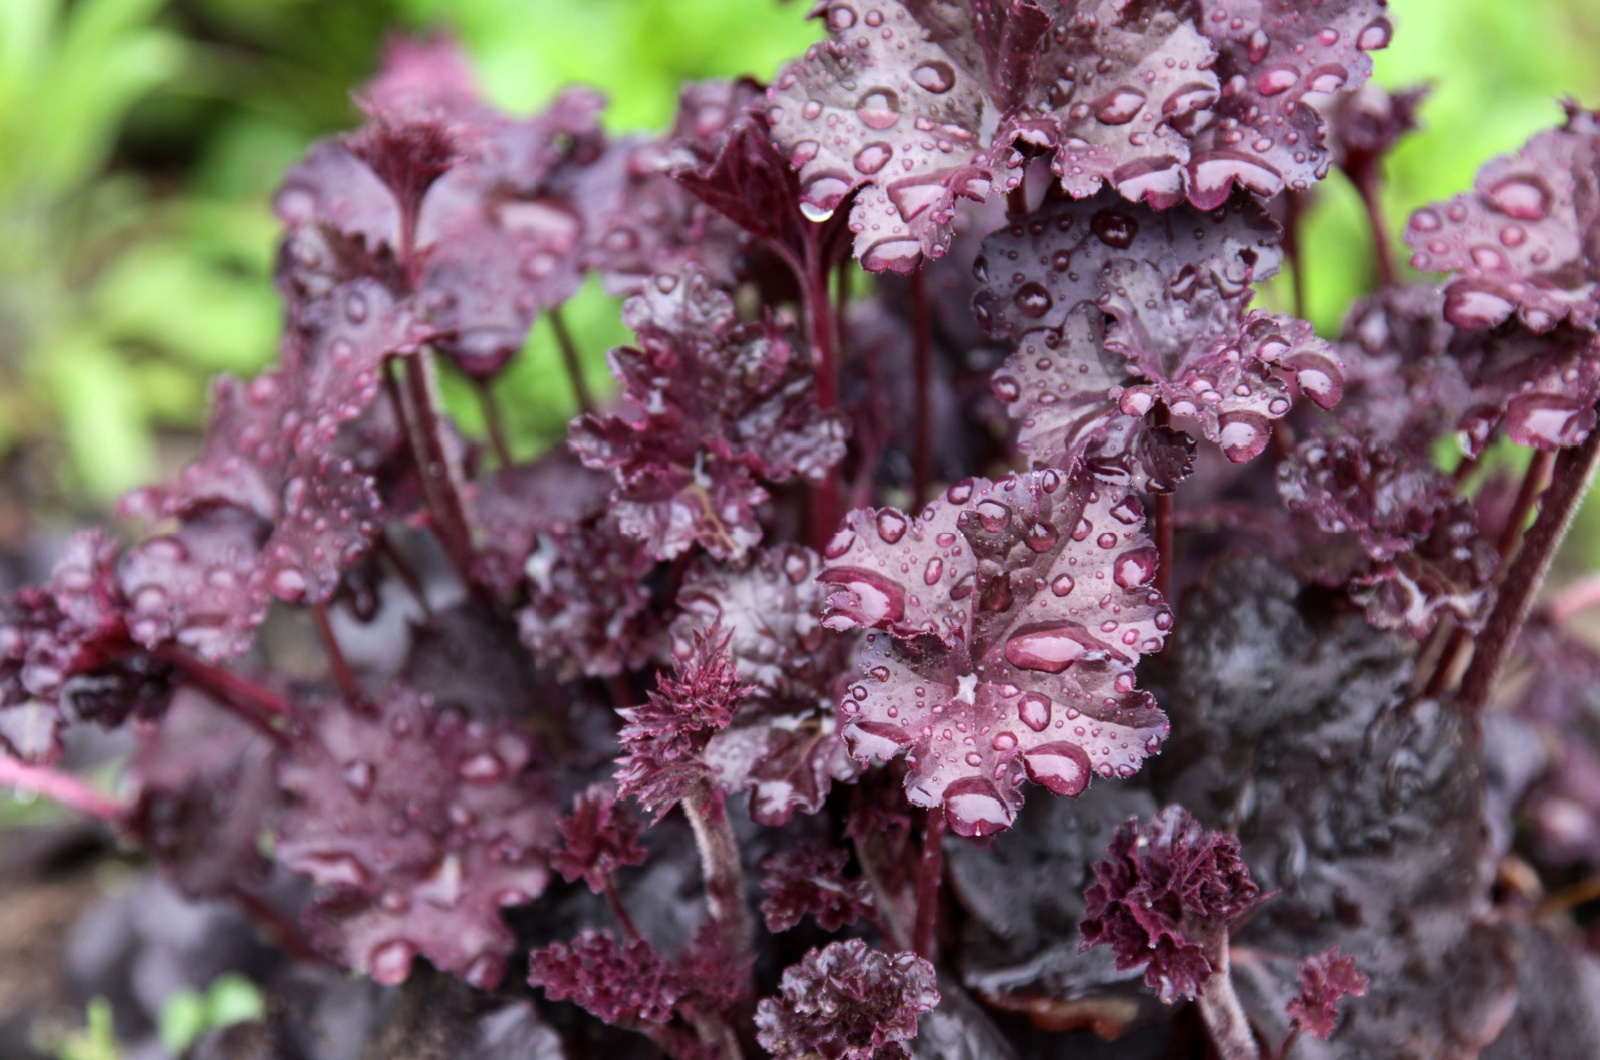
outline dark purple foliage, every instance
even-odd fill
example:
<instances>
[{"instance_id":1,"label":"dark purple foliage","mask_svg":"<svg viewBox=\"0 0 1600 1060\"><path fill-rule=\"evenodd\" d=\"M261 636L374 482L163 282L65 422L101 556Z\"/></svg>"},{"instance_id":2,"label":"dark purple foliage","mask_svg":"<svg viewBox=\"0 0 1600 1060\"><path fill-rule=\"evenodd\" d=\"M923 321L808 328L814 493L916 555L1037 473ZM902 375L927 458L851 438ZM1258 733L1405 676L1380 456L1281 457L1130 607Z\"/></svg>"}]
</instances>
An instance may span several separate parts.
<instances>
[{"instance_id":1,"label":"dark purple foliage","mask_svg":"<svg viewBox=\"0 0 1600 1060\"><path fill-rule=\"evenodd\" d=\"M756 1016L757 1036L762 1046L783 1060L814 1056L851 1060L910 1056L903 1044L916 1037L918 1016L933 1009L941 1000L932 964L910 952L890 956L872 949L860 940L853 939L810 951L800 963L785 970L777 997L762 1000Z\"/></svg>"},{"instance_id":2,"label":"dark purple foliage","mask_svg":"<svg viewBox=\"0 0 1600 1060\"><path fill-rule=\"evenodd\" d=\"M1600 862L1600 658L1577 617L1600 603L1600 581L1538 593L1600 456L1600 118L1572 102L1564 123L1483 168L1474 190L1415 213L1405 236L1429 280L1400 281L1382 214L1385 160L1426 115L1424 91L1387 92L1367 82L1392 29L1381 0L818 0L817 43L766 86L747 78L685 84L671 127L652 137L607 134L598 95L578 87L525 117L491 107L454 42L395 40L358 100L361 127L314 144L280 189L276 285L286 311L278 362L252 379L218 379L207 433L185 470L123 499L135 536L90 529L64 539L49 576L0 596L0 779L99 818L173 884L128 933L85 928L119 1000L213 934L152 926L181 893L206 903L263 954L264 1019L206 1033L193 1056L602 1056L734 1060L758 1043L783 1058L1018 1056L1369 1058L1600 1056L1592 878ZM1255 293L1286 259L1316 276L1312 185L1337 164L1368 207L1375 281L1330 338ZM565 436L526 459L503 377L537 324L559 337L567 377L536 381L576 410ZM586 373L603 352L568 334L560 310L590 276L615 295L634 340L606 355L618 389L596 401ZM56 767L126 754L115 796ZM485 438L460 431L449 413L463 391L482 401ZM542 1005L505 1001L522 953ZM1534 450L1519 484L1506 450ZM132 734L84 739L86 720ZM1023 799L1028 781L1071 799Z\"/></svg>"},{"instance_id":3,"label":"dark purple foliage","mask_svg":"<svg viewBox=\"0 0 1600 1060\"><path fill-rule=\"evenodd\" d=\"M763 864L762 887L766 895L761 907L768 929L774 932L789 931L809 915L825 930L835 931L873 913L873 896L868 880L846 879L844 871L848 857L847 852L813 843L803 843L769 857Z\"/></svg>"},{"instance_id":4,"label":"dark purple foliage","mask_svg":"<svg viewBox=\"0 0 1600 1060\"><path fill-rule=\"evenodd\" d=\"M1107 944L1115 953L1119 969L1145 967L1145 982L1163 1001L1202 995L1226 941L1228 928L1260 901L1260 893L1240 855L1240 845L1235 837L1207 831L1181 806L1168 806L1146 824L1131 819L1114 835L1105 858L1093 866L1095 882L1087 888L1082 948Z\"/></svg>"},{"instance_id":5,"label":"dark purple foliage","mask_svg":"<svg viewBox=\"0 0 1600 1060\"><path fill-rule=\"evenodd\" d=\"M625 805L617 803L614 789L609 785L597 782L575 796L572 814L557 825L563 844L551 854L550 865L570 883L582 878L592 891L599 894L604 890L607 878L620 867L643 864L648 854L637 842L641 824Z\"/></svg>"},{"instance_id":6,"label":"dark purple foliage","mask_svg":"<svg viewBox=\"0 0 1600 1060\"><path fill-rule=\"evenodd\" d=\"M705 750L715 733L727 727L749 691L728 654L729 635L715 625L706 633L696 635L690 654L676 662L670 675L662 671L656 688L642 705L618 709L626 723L617 735L624 749L618 761L617 782L619 793L632 797L657 820L696 787L711 778Z\"/></svg>"},{"instance_id":7,"label":"dark purple foliage","mask_svg":"<svg viewBox=\"0 0 1600 1060\"><path fill-rule=\"evenodd\" d=\"M836 416L819 413L812 400L813 383L792 336L772 320L740 322L730 296L693 270L682 276L661 274L624 305L624 321L635 332L639 346L613 349L610 362L623 387L622 413L586 416L576 424L569 443L589 467L612 470L619 487L613 498L618 526L643 542L657 558L670 559L696 544L720 559L741 559L761 537L755 509L769 498L764 485L796 478L818 483L844 454L844 425Z\"/></svg>"},{"instance_id":8,"label":"dark purple foliage","mask_svg":"<svg viewBox=\"0 0 1600 1060\"><path fill-rule=\"evenodd\" d=\"M291 801L278 820L275 856L284 867L310 878L321 890L306 916L315 939L342 962L389 984L405 980L417 955L486 989L499 983L515 940L499 910L534 900L545 888L557 817L550 792L532 768L534 748L528 738L507 725L487 725L454 712L433 710L431 702L397 685L365 705L330 698L298 710L289 727L290 744L279 766L279 782Z\"/></svg>"}]
</instances>

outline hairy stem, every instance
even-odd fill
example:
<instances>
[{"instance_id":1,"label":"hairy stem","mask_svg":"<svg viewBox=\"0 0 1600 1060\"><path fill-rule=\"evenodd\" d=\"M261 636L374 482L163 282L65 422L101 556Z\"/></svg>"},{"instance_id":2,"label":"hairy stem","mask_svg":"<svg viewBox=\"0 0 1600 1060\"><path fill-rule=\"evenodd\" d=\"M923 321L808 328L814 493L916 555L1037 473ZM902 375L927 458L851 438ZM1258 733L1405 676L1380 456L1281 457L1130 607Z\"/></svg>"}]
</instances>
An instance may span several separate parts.
<instances>
[{"instance_id":1,"label":"hairy stem","mask_svg":"<svg viewBox=\"0 0 1600 1060\"><path fill-rule=\"evenodd\" d=\"M913 474L911 512L919 512L926 501L930 484L933 442L932 392L933 362L932 324L926 286L926 270L920 269L910 275L910 309L913 327L915 384Z\"/></svg>"},{"instance_id":2,"label":"hairy stem","mask_svg":"<svg viewBox=\"0 0 1600 1060\"><path fill-rule=\"evenodd\" d=\"M1592 431L1580 446L1563 450L1555 460L1551 484L1539 498L1539 514L1527 532L1513 562L1499 581L1500 596L1488 619L1461 684L1461 706L1475 722L1483 710L1557 550L1592 479L1600 452L1600 431Z\"/></svg>"},{"instance_id":3,"label":"hairy stem","mask_svg":"<svg viewBox=\"0 0 1600 1060\"><path fill-rule=\"evenodd\" d=\"M311 606L312 620L336 683L346 703L359 704L363 699L360 687L333 631L327 606L319 603Z\"/></svg>"},{"instance_id":4,"label":"hairy stem","mask_svg":"<svg viewBox=\"0 0 1600 1060\"><path fill-rule=\"evenodd\" d=\"M76 775L48 766L29 764L8 756L0 755L0 786L34 793L70 809L106 822L118 822L125 810L120 804L102 794Z\"/></svg>"},{"instance_id":5,"label":"hairy stem","mask_svg":"<svg viewBox=\"0 0 1600 1060\"><path fill-rule=\"evenodd\" d=\"M595 405L582 371L582 366L575 343L558 307L550 307L546 312L566 371L581 413L588 414L594 411Z\"/></svg>"},{"instance_id":6,"label":"hairy stem","mask_svg":"<svg viewBox=\"0 0 1600 1060\"><path fill-rule=\"evenodd\" d=\"M471 572L473 553L472 537L463 499L456 487L459 476L444 441L442 417L439 413L431 355L425 349L405 361L405 424L412 454L422 485L430 523L457 575L465 585L472 585Z\"/></svg>"},{"instance_id":7,"label":"hairy stem","mask_svg":"<svg viewBox=\"0 0 1600 1060\"><path fill-rule=\"evenodd\" d=\"M742 955L751 951L754 934L752 918L746 902L740 849L727 816L723 800L707 781L700 781L683 800L682 805L692 827L701 861L709 915L721 929L729 952Z\"/></svg>"},{"instance_id":8,"label":"hairy stem","mask_svg":"<svg viewBox=\"0 0 1600 1060\"><path fill-rule=\"evenodd\" d=\"M1224 937L1212 972L1196 1002L1213 1043L1221 1060L1261 1060L1261 1050L1255 1039L1231 981L1228 945Z\"/></svg>"},{"instance_id":9,"label":"hairy stem","mask_svg":"<svg viewBox=\"0 0 1600 1060\"><path fill-rule=\"evenodd\" d=\"M942 808L935 807L927 812L918 874L916 919L912 943L915 952L929 961L934 959L937 940L938 915L942 888L943 866L943 842L946 829L946 819Z\"/></svg>"}]
</instances>

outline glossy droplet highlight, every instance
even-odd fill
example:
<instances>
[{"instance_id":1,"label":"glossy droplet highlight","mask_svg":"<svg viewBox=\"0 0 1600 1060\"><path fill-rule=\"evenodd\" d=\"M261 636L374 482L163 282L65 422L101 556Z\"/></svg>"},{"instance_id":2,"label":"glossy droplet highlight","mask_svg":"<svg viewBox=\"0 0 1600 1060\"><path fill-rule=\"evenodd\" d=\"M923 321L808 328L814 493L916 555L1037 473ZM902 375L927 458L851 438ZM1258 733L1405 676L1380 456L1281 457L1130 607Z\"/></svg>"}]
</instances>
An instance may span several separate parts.
<instances>
[{"instance_id":1,"label":"glossy droplet highlight","mask_svg":"<svg viewBox=\"0 0 1600 1060\"><path fill-rule=\"evenodd\" d=\"M1095 117L1103 124L1112 125L1123 125L1133 120L1140 112L1146 101L1145 93L1133 87L1121 87L1103 96L1092 105Z\"/></svg>"},{"instance_id":2,"label":"glossy droplet highlight","mask_svg":"<svg viewBox=\"0 0 1600 1060\"><path fill-rule=\"evenodd\" d=\"M922 88L930 93L941 94L948 92L954 85L955 77L952 67L943 61L936 60L917 66L912 73L912 80Z\"/></svg>"},{"instance_id":3,"label":"glossy droplet highlight","mask_svg":"<svg viewBox=\"0 0 1600 1060\"><path fill-rule=\"evenodd\" d=\"M856 111L857 115L864 125L875 130L885 130L894 126L900 118L900 104L897 94L886 88L871 90L860 98Z\"/></svg>"},{"instance_id":4,"label":"glossy droplet highlight","mask_svg":"<svg viewBox=\"0 0 1600 1060\"><path fill-rule=\"evenodd\" d=\"M1021 697L1017 706L1019 720L1034 732L1042 732L1048 727L1051 717L1052 701L1042 694L1029 692Z\"/></svg>"},{"instance_id":5,"label":"glossy droplet highlight","mask_svg":"<svg viewBox=\"0 0 1600 1060\"><path fill-rule=\"evenodd\" d=\"M1507 178L1494 185L1488 192L1489 201L1499 212L1519 220L1530 221L1542 220L1549 212L1550 194L1546 186L1537 177L1520 175Z\"/></svg>"},{"instance_id":6,"label":"glossy droplet highlight","mask_svg":"<svg viewBox=\"0 0 1600 1060\"><path fill-rule=\"evenodd\" d=\"M1088 786L1092 771L1088 754L1081 746L1066 742L1057 742L1030 749L1023 753L1023 763L1030 779L1058 795L1077 796Z\"/></svg>"},{"instance_id":7,"label":"glossy droplet highlight","mask_svg":"<svg viewBox=\"0 0 1600 1060\"><path fill-rule=\"evenodd\" d=\"M880 141L868 144L856 153L852 163L856 170L864 175L873 175L880 171L890 160L893 154L893 147Z\"/></svg>"}]
</instances>

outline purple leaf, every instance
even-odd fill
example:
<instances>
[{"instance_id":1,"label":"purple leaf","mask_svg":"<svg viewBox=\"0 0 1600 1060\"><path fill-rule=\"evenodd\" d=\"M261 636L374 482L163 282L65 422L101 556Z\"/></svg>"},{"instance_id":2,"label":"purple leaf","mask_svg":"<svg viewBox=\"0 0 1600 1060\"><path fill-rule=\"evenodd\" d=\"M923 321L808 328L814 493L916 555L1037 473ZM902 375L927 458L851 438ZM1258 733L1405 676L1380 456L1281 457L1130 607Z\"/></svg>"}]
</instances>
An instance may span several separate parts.
<instances>
[{"instance_id":1,"label":"purple leaf","mask_svg":"<svg viewBox=\"0 0 1600 1060\"><path fill-rule=\"evenodd\" d=\"M575 796L572 814L558 823L563 845L551 854L551 866L570 883L582 878L592 892L598 894L604 891L608 877L621 867L645 863L648 853L636 842L642 825L626 806L617 803L615 789L608 783L596 783Z\"/></svg>"},{"instance_id":2,"label":"purple leaf","mask_svg":"<svg viewBox=\"0 0 1600 1060\"><path fill-rule=\"evenodd\" d=\"M862 878L848 879L843 875L848 856L844 850L830 848L819 843L804 843L781 851L763 861L764 876L761 885L767 896L761 906L768 929L776 933L790 930L809 914L825 931L836 931L874 913L873 893L869 881Z\"/></svg>"},{"instance_id":3,"label":"purple leaf","mask_svg":"<svg viewBox=\"0 0 1600 1060\"><path fill-rule=\"evenodd\" d=\"M1141 422L1158 404L1183 419L1191 419L1237 463L1252 458L1267 446L1272 421L1287 415L1296 394L1289 381L1325 408L1339 401L1343 369L1330 346L1315 337L1309 323L1248 308L1252 282L1274 273L1280 260L1277 230L1259 206L1245 197L1207 214L1186 206L1160 213L1103 194L1091 200L1055 203L986 239L977 268L983 286L974 303L980 319L995 333L1020 336L1020 346L994 378L995 391L1024 426L1018 444L1038 462L1086 465L1110 480L1170 489L1186 466L1183 441L1167 432L1152 431Z\"/></svg>"},{"instance_id":4,"label":"purple leaf","mask_svg":"<svg viewBox=\"0 0 1600 1060\"><path fill-rule=\"evenodd\" d=\"M1337 1024L1340 1003L1347 996L1366 996L1369 980L1358 968L1354 957L1339 954L1338 946L1302 961L1298 974L1302 992L1287 1005L1287 1016L1307 1033L1320 1040L1329 1040Z\"/></svg>"},{"instance_id":5,"label":"purple leaf","mask_svg":"<svg viewBox=\"0 0 1600 1060\"><path fill-rule=\"evenodd\" d=\"M1593 329L1600 320L1600 285L1592 246L1600 234L1600 145L1594 116L1571 105L1565 126L1536 135L1516 153L1493 159L1480 170L1473 191L1415 212L1404 235L1414 252L1411 265L1422 270L1455 272L1446 288L1445 317L1457 327L1470 330L1492 327L1515 313L1525 328L1540 334L1566 319L1579 328Z\"/></svg>"},{"instance_id":6,"label":"purple leaf","mask_svg":"<svg viewBox=\"0 0 1600 1060\"><path fill-rule=\"evenodd\" d=\"M904 1045L917 1037L917 1016L935 1008L941 1001L933 965L912 953L884 954L856 938L811 950L801 962L785 970L777 997L761 1000L756 1016L757 1040L779 1060L799 1060L803 1057L822 1056L851 1060L910 1056Z\"/></svg>"},{"instance_id":7,"label":"purple leaf","mask_svg":"<svg viewBox=\"0 0 1600 1060\"><path fill-rule=\"evenodd\" d=\"M520 635L542 664L553 667L566 679L576 675L611 676L665 655L660 619L649 607L651 598L643 581L655 567L655 559L637 539L624 533L609 513L569 527L554 526L539 533L524 565L529 587L529 604L518 613ZM581 493L590 489L588 482L574 482L573 490Z\"/></svg>"},{"instance_id":8,"label":"purple leaf","mask_svg":"<svg viewBox=\"0 0 1600 1060\"><path fill-rule=\"evenodd\" d=\"M1119 970L1144 966L1146 983L1164 1001L1200 996L1227 939L1227 928L1257 904L1260 893L1241 857L1238 839L1207 830L1181 806L1167 806L1146 825L1130 819L1112 838L1105 858L1093 866L1095 881L1087 890L1082 949L1108 944L1115 953Z\"/></svg>"},{"instance_id":9,"label":"purple leaf","mask_svg":"<svg viewBox=\"0 0 1600 1060\"><path fill-rule=\"evenodd\" d=\"M813 374L800 348L775 321L740 322L729 294L712 286L706 275L693 270L682 277L660 275L624 305L624 322L635 331L639 345L612 350L609 361L624 390L621 413L585 416L574 422L570 444L589 467L612 470L617 479L616 518L624 531L646 542L657 558L673 558L697 542L718 558L741 558L761 537L753 509L768 498L761 482L778 483L797 477L817 483L844 454L844 421L836 415L819 413L812 398Z\"/></svg>"},{"instance_id":10,"label":"purple leaf","mask_svg":"<svg viewBox=\"0 0 1600 1060\"><path fill-rule=\"evenodd\" d=\"M1200 0L1197 25L1217 49L1216 74L1222 90L1214 106L1190 119L1193 128L1189 172L1189 201L1206 210L1223 204L1235 185L1268 197L1286 188L1301 192L1326 175L1331 158L1324 142L1325 123L1312 99L1361 88L1373 71L1369 53L1386 47L1393 32L1382 0L1328 0L1308 8L1293 0Z\"/></svg>"},{"instance_id":11,"label":"purple leaf","mask_svg":"<svg viewBox=\"0 0 1600 1060\"><path fill-rule=\"evenodd\" d=\"M752 690L728 727L709 738L705 756L714 780L728 793L749 789L752 817L764 824L781 827L796 810L809 814L820 810L834 781L852 781L859 770L843 749L832 710L854 670L856 639L827 635L819 616L825 589L815 580L821 559L807 548L787 545L757 551L753 562L741 572L703 558L688 572L677 598L683 612L671 627L675 656L692 655L697 637L716 627L727 631L733 665Z\"/></svg>"},{"instance_id":12,"label":"purple leaf","mask_svg":"<svg viewBox=\"0 0 1600 1060\"><path fill-rule=\"evenodd\" d=\"M167 875L186 896L196 900L230 896L240 883L265 877L266 862L260 851L260 838L279 795L274 776L272 742L200 693L179 689L166 713L154 724L136 729L137 747L128 769L137 795L130 828L156 857Z\"/></svg>"},{"instance_id":13,"label":"purple leaf","mask_svg":"<svg viewBox=\"0 0 1600 1060\"><path fill-rule=\"evenodd\" d=\"M638 1020L662 1025L672 1020L675 1007L689 992L689 986L649 943L642 940L620 942L607 932L585 931L568 944L556 943L532 953L529 983L542 988L552 1000L570 1000L605 1022L615 1024Z\"/></svg>"},{"instance_id":14,"label":"purple leaf","mask_svg":"<svg viewBox=\"0 0 1600 1060\"><path fill-rule=\"evenodd\" d=\"M658 686L642 705L618 709L626 723L618 734L624 749L616 775L619 792L635 798L657 820L666 813L695 785L709 776L704 751L713 734L727 727L751 688L743 682L728 655L728 635L716 626L697 636L690 656L677 660L670 675L664 671L658 675Z\"/></svg>"},{"instance_id":15,"label":"purple leaf","mask_svg":"<svg viewBox=\"0 0 1600 1060\"><path fill-rule=\"evenodd\" d=\"M864 761L908 753L907 793L915 806L943 807L959 835L985 835L1009 827L1022 800L1021 782L1028 778L1059 794L1078 795L1094 774L1131 776L1167 735L1167 721L1148 694L1133 687L1133 668L1142 654L1159 650L1172 617L1151 585L1157 562L1138 501L1115 488L1045 470L999 480L958 483L915 520L892 509L855 511L827 549L828 624L872 628L862 662L864 678L842 702L843 736L852 755Z\"/></svg>"},{"instance_id":16,"label":"purple leaf","mask_svg":"<svg viewBox=\"0 0 1600 1060\"><path fill-rule=\"evenodd\" d=\"M530 767L534 751L528 739L504 725L488 726L453 712L439 712L406 688L394 685L371 707L356 707L334 699L298 711L290 726L290 747L279 768L279 783L293 800L278 818L277 861L324 888L306 918L318 943L345 964L389 985L405 980L416 955L485 989L499 983L515 939L498 914L502 907L529 902L543 890L548 874L544 858L555 838L556 815L547 786Z\"/></svg>"}]
</instances>

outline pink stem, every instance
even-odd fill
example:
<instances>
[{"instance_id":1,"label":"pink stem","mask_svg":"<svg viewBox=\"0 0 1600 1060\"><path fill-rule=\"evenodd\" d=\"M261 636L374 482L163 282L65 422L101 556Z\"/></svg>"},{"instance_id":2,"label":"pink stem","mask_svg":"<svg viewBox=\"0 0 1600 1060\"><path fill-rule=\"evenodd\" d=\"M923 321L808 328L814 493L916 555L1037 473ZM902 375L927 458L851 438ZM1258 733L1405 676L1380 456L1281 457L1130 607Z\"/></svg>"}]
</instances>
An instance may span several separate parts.
<instances>
[{"instance_id":1,"label":"pink stem","mask_svg":"<svg viewBox=\"0 0 1600 1060\"><path fill-rule=\"evenodd\" d=\"M729 822L721 794L713 791L708 781L700 781L681 802L692 828L700 857L709 916L721 927L729 952L742 955L751 952L754 935L753 920L746 901L740 849Z\"/></svg>"},{"instance_id":2,"label":"pink stem","mask_svg":"<svg viewBox=\"0 0 1600 1060\"><path fill-rule=\"evenodd\" d=\"M121 819L124 809L120 804L107 797L73 774L48 766L32 765L7 756L0 756L0 785L36 793L58 804L103 821L114 823Z\"/></svg>"},{"instance_id":3,"label":"pink stem","mask_svg":"<svg viewBox=\"0 0 1600 1060\"><path fill-rule=\"evenodd\" d=\"M1551 622L1558 625L1565 623L1577 615L1596 606L1600 606L1600 574L1592 574L1565 587L1550 598L1545 614Z\"/></svg>"},{"instance_id":4,"label":"pink stem","mask_svg":"<svg viewBox=\"0 0 1600 1060\"><path fill-rule=\"evenodd\" d=\"M405 360L405 422L414 461L421 482L431 524L457 575L466 586L474 585L471 574L474 553L471 530L463 499L456 488L451 466L451 456L445 445L442 419L437 407L429 352L425 349Z\"/></svg>"},{"instance_id":5,"label":"pink stem","mask_svg":"<svg viewBox=\"0 0 1600 1060\"><path fill-rule=\"evenodd\" d=\"M808 238L804 260L799 262L808 337L812 346L816 377L815 398L818 410L824 414L833 412L838 406L838 345L829 287L827 261L816 234L808 229ZM832 535L839 516L839 486L836 473L831 472L813 493L811 534L814 546L820 550Z\"/></svg>"},{"instance_id":6,"label":"pink stem","mask_svg":"<svg viewBox=\"0 0 1600 1060\"><path fill-rule=\"evenodd\" d=\"M239 674L204 662L186 653L173 649L156 649L151 655L175 666L192 685L210 696L249 725L276 742L283 742L287 739L276 723L288 717L291 711L291 703L277 693Z\"/></svg>"}]
</instances>

